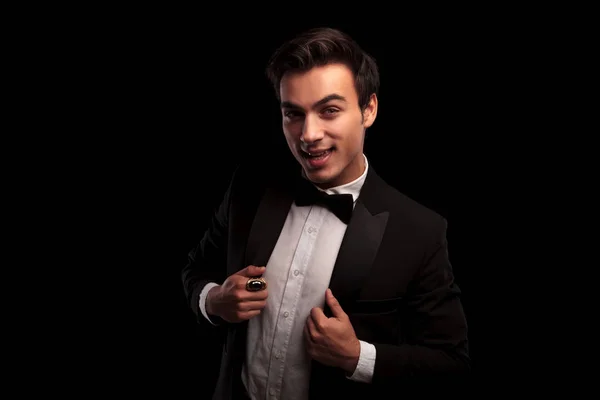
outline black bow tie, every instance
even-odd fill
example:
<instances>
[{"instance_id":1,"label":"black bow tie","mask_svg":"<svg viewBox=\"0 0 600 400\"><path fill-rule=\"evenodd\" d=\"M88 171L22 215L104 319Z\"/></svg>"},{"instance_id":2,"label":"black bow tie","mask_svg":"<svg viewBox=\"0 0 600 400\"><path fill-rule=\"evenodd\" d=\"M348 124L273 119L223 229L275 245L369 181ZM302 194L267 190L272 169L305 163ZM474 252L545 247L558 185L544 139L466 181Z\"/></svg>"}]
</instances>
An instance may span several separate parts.
<instances>
[{"instance_id":1,"label":"black bow tie","mask_svg":"<svg viewBox=\"0 0 600 400\"><path fill-rule=\"evenodd\" d=\"M336 215L340 220L346 224L348 224L352 215L354 201L352 194L328 194L319 190L308 182L305 181L300 184L296 193L295 202L298 206L303 206L316 204L323 205Z\"/></svg>"}]
</instances>

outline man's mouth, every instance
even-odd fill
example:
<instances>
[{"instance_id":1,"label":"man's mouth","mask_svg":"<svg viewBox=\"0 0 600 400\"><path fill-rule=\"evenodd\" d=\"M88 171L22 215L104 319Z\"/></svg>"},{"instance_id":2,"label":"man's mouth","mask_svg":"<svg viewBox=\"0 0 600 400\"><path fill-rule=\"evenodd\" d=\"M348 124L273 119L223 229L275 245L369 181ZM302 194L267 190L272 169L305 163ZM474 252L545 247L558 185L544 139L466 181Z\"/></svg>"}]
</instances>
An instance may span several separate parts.
<instances>
[{"instance_id":1,"label":"man's mouth","mask_svg":"<svg viewBox=\"0 0 600 400\"><path fill-rule=\"evenodd\" d=\"M302 154L304 158L315 160L323 159L329 155L334 149L333 147L328 149L323 150L319 150L308 152L302 150Z\"/></svg>"}]
</instances>

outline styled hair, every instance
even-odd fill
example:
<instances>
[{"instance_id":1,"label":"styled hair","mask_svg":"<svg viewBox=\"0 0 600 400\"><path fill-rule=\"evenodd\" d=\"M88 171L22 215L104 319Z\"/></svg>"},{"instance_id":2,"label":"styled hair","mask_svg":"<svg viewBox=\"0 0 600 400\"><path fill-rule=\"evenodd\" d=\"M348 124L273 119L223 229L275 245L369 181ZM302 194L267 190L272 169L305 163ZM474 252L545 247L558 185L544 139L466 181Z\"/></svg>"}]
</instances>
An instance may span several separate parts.
<instances>
[{"instance_id":1,"label":"styled hair","mask_svg":"<svg viewBox=\"0 0 600 400\"><path fill-rule=\"evenodd\" d=\"M316 67L334 63L345 64L353 73L360 108L364 110L367 106L371 95L378 94L379 86L379 74L376 61L357 44L348 34L332 28L314 28L300 34L294 38L286 42L277 49L271 57L266 68L266 75L273 86L278 100L280 100L280 83L285 73L290 72L304 72Z\"/></svg>"}]
</instances>

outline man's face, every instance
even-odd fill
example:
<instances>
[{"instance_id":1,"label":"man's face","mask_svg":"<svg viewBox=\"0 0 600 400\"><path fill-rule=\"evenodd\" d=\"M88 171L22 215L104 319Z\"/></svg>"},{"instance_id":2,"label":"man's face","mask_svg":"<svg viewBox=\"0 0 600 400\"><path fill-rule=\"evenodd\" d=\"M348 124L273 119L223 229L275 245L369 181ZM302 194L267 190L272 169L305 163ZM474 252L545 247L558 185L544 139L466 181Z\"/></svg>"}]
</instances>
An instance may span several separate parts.
<instances>
[{"instance_id":1,"label":"man's face","mask_svg":"<svg viewBox=\"0 0 600 400\"><path fill-rule=\"evenodd\" d=\"M363 147L365 129L371 126L375 119L377 110L377 98L373 94L364 115L358 104L358 95L355 88L353 75L350 69L340 64L331 64L300 73L289 73L284 76L280 84L281 106L283 117L283 129L289 148L304 170L308 178L322 188L338 186L356 180L364 171Z\"/></svg>"}]
</instances>

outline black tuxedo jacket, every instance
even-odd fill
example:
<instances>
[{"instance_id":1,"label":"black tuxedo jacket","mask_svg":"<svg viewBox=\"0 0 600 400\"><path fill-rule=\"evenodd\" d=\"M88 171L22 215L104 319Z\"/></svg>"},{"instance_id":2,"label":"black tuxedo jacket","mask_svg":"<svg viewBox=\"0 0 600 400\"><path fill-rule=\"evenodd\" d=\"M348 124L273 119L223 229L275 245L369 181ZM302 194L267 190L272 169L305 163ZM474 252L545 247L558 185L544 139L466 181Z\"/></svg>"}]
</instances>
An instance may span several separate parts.
<instances>
[{"instance_id":1,"label":"black tuxedo jacket","mask_svg":"<svg viewBox=\"0 0 600 400\"><path fill-rule=\"evenodd\" d=\"M371 165L341 246L330 283L330 288L349 317L359 339L372 343L376 348L376 362L372 383L357 383L348 379L343 371L313 362L310 389L311 399L332 396L387 398L390 390L413 387L417 382L426 384L421 388L432 388L431 383L450 384L457 374L469 370L467 326L447 252L446 219L402 194L384 182ZM225 336L219 378L213 399L235 399L241 390L241 368L245 353L245 342L247 323L229 324L223 321L219 327L211 326L200 313L198 302L199 294L207 282L221 283L230 275L250 265L266 265L280 233L293 200L293 188L297 179L302 179L300 166L296 165L274 171L243 164L236 171L222 202L198 246L191 251L182 275L186 295L199 323L221 330Z\"/></svg>"}]
</instances>

